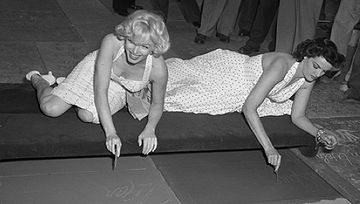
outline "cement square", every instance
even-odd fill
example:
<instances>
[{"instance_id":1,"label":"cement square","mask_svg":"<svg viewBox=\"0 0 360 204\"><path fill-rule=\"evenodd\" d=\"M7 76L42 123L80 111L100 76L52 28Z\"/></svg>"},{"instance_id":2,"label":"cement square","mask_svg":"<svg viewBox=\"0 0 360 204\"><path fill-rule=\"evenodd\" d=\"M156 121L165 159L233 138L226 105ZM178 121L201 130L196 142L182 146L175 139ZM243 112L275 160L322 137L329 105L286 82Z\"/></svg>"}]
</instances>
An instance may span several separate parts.
<instances>
[{"instance_id":1,"label":"cement square","mask_svg":"<svg viewBox=\"0 0 360 204\"><path fill-rule=\"evenodd\" d=\"M158 170L154 166L150 158L146 157L119 157L116 170L112 170L112 159L108 158L93 158L26 161L6 162L0 163L0 203L5 204L17 203L58 204L66 203L71 204L99 204L122 203L131 204L135 203L152 204L165 204L180 203L174 194L165 182Z\"/></svg>"}]
</instances>

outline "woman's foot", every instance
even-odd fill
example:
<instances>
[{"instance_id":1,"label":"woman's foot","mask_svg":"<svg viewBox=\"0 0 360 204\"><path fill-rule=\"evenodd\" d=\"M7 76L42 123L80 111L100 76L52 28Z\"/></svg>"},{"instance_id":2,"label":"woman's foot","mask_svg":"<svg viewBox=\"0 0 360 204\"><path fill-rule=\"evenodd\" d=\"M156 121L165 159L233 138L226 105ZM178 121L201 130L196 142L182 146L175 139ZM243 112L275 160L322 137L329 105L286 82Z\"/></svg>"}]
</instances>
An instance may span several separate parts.
<instances>
[{"instance_id":1,"label":"woman's foot","mask_svg":"<svg viewBox=\"0 0 360 204\"><path fill-rule=\"evenodd\" d=\"M65 77L58 77L56 80L56 82L58 85L62 83L65 79Z\"/></svg>"},{"instance_id":2,"label":"woman's foot","mask_svg":"<svg viewBox=\"0 0 360 204\"><path fill-rule=\"evenodd\" d=\"M35 75L39 75L42 78L49 83L50 86L54 84L56 82L56 78L53 76L51 71L47 72L49 73L45 75L41 75L38 71L30 71L30 72L26 74L26 78L28 81L32 81L32 77Z\"/></svg>"}]
</instances>

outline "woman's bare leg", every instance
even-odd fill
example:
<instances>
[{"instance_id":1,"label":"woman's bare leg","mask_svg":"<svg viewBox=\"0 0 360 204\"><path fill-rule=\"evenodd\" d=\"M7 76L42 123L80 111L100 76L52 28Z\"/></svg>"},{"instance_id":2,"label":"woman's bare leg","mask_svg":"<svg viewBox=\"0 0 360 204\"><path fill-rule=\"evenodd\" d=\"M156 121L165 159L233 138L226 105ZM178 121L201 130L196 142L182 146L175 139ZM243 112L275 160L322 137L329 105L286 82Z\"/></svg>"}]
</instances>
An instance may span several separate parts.
<instances>
[{"instance_id":1,"label":"woman's bare leg","mask_svg":"<svg viewBox=\"0 0 360 204\"><path fill-rule=\"evenodd\" d=\"M61 115L71 107L72 105L68 104L60 98L56 96L51 94L52 89L53 89L48 82L39 75L34 73L31 77L31 81L33 86L36 90L37 92L37 96L40 107L40 108L45 115L52 117L57 117Z\"/></svg>"},{"instance_id":2,"label":"woman's bare leg","mask_svg":"<svg viewBox=\"0 0 360 204\"><path fill-rule=\"evenodd\" d=\"M81 121L89 123L92 123L94 119L94 118L93 114L89 111L84 109L79 108L75 109L77 110L77 114Z\"/></svg>"}]
</instances>

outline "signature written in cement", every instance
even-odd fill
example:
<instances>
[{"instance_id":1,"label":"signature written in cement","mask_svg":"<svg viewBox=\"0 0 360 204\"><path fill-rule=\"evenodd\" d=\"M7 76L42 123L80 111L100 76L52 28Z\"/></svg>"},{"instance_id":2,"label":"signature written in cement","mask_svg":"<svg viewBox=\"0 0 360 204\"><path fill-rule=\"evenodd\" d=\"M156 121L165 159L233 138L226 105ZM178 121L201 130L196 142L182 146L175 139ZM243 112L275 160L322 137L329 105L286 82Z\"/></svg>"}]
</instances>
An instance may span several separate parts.
<instances>
[{"instance_id":1,"label":"signature written in cement","mask_svg":"<svg viewBox=\"0 0 360 204\"><path fill-rule=\"evenodd\" d=\"M111 189L107 188L106 187L106 192L105 196L109 198L114 198L121 199L123 203L124 202L131 202L135 201L138 203L146 203L146 201L152 194L156 187L157 186L152 183L140 184L136 184L132 181L129 182L129 183L125 185L121 185ZM158 203L162 204L166 204L170 202L169 198L164 198L165 200L161 202Z\"/></svg>"},{"instance_id":2,"label":"signature written in cement","mask_svg":"<svg viewBox=\"0 0 360 204\"><path fill-rule=\"evenodd\" d=\"M339 144L345 144L350 142L354 143L359 141L360 139L360 137L354 134L355 133L358 131L354 131L345 129L339 129L335 131L337 132L335 133L338 133L339 139L338 137L339 141Z\"/></svg>"},{"instance_id":3,"label":"signature written in cement","mask_svg":"<svg viewBox=\"0 0 360 204\"><path fill-rule=\"evenodd\" d=\"M335 153L337 152L331 153L320 153L316 156L321 159L325 162L325 163L330 164L333 162L344 162L351 166L354 166L354 160L359 161L360 161L360 153L358 152L346 151L348 152Z\"/></svg>"},{"instance_id":4,"label":"signature written in cement","mask_svg":"<svg viewBox=\"0 0 360 204\"><path fill-rule=\"evenodd\" d=\"M137 200L141 198L144 198L153 192L154 186L152 183L144 184L135 184L132 180L128 185L124 185L118 186L111 190L107 188L106 197L113 197L120 198L124 201Z\"/></svg>"}]
</instances>

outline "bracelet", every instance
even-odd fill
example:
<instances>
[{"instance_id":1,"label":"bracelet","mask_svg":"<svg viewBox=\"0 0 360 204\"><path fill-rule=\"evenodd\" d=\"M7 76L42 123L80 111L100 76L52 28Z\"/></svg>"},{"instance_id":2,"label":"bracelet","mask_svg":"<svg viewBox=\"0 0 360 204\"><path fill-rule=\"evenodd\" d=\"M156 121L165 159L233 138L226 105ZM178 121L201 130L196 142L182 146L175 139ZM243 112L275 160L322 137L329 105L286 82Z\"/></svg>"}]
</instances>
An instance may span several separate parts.
<instances>
[{"instance_id":1,"label":"bracelet","mask_svg":"<svg viewBox=\"0 0 360 204\"><path fill-rule=\"evenodd\" d=\"M325 133L324 129L321 128L319 129L318 130L315 137L317 142L318 142L318 143L322 141L322 140L321 136Z\"/></svg>"}]
</instances>

